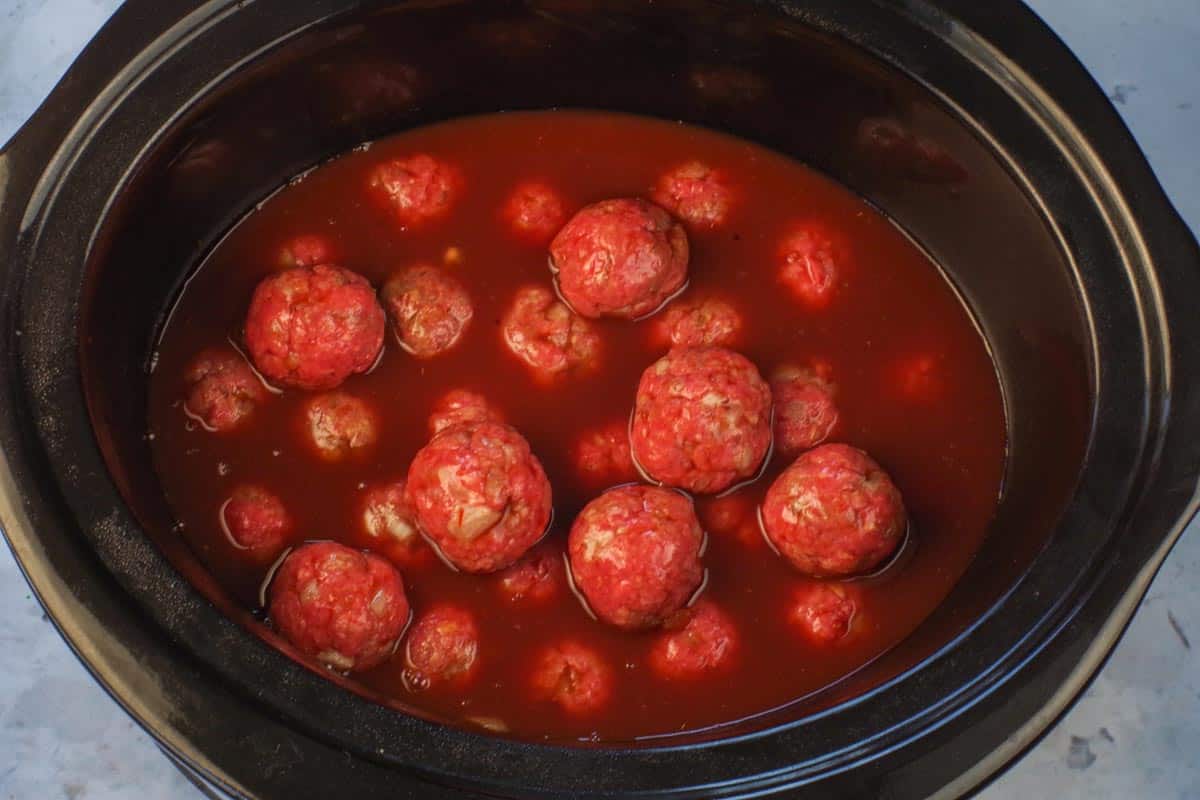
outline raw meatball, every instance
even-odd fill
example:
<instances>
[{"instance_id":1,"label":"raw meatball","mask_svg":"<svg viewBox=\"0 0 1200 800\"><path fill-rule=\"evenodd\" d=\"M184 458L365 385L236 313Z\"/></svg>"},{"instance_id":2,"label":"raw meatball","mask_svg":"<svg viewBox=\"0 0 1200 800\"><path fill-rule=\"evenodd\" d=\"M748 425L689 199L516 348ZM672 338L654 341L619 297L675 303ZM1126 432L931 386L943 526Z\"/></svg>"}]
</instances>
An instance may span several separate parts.
<instances>
[{"instance_id":1,"label":"raw meatball","mask_svg":"<svg viewBox=\"0 0 1200 800\"><path fill-rule=\"evenodd\" d=\"M380 203L393 214L404 228L420 225L446 215L461 189L462 177L459 169L425 154L382 162L372 170L368 179L368 188Z\"/></svg>"},{"instance_id":2,"label":"raw meatball","mask_svg":"<svg viewBox=\"0 0 1200 800\"><path fill-rule=\"evenodd\" d=\"M297 388L315 390L334 388L352 374L365 372L373 366L381 350L386 323L385 315L376 298L375 291L365 278L336 266L319 265L289 269L265 278L255 290L245 322L245 342L254 363L266 379Z\"/></svg>"},{"instance_id":3,"label":"raw meatball","mask_svg":"<svg viewBox=\"0 0 1200 800\"><path fill-rule=\"evenodd\" d=\"M443 431L416 454L408 474L408 497L422 531L439 547L446 560L467 572L484 573L508 567L543 536L551 516L551 488L539 460L531 453L528 443L514 428L496 422L481 422L454 426Z\"/></svg>"},{"instance_id":4,"label":"raw meatball","mask_svg":"<svg viewBox=\"0 0 1200 800\"><path fill-rule=\"evenodd\" d=\"M789 619L807 639L818 645L828 645L841 639L849 633L857 612L856 593L849 587L839 584L813 582L802 585L795 591L789 613Z\"/></svg>"},{"instance_id":5,"label":"raw meatball","mask_svg":"<svg viewBox=\"0 0 1200 800\"><path fill-rule=\"evenodd\" d=\"M731 619L712 602L701 600L690 609L680 614L678 621L672 619L674 629L661 634L650 651L649 664L659 676L669 679L686 679L702 677L730 666L738 646L739 636Z\"/></svg>"},{"instance_id":6,"label":"raw meatball","mask_svg":"<svg viewBox=\"0 0 1200 800\"><path fill-rule=\"evenodd\" d=\"M844 246L820 223L805 223L794 228L782 241L779 248L780 269L779 278L786 288L804 305L814 311L829 307L843 277L845 257Z\"/></svg>"},{"instance_id":7,"label":"raw meatball","mask_svg":"<svg viewBox=\"0 0 1200 800\"><path fill-rule=\"evenodd\" d=\"M713 229L723 224L728 214L732 201L732 191L724 174L698 161L692 161L681 165L666 173L660 178L652 194L652 199L680 219L698 228Z\"/></svg>"},{"instance_id":8,"label":"raw meatball","mask_svg":"<svg viewBox=\"0 0 1200 800\"><path fill-rule=\"evenodd\" d=\"M502 334L509 350L531 368L537 376L543 379L550 379L573 369L584 370L595 366L599 359L600 340L589 322L575 314L548 289L537 286L529 286L518 291L502 322Z\"/></svg>"},{"instance_id":9,"label":"raw meatball","mask_svg":"<svg viewBox=\"0 0 1200 800\"><path fill-rule=\"evenodd\" d=\"M279 265L284 268L307 267L330 263L333 259L333 249L327 239L318 235L311 234L297 236L285 244L281 249L278 260Z\"/></svg>"},{"instance_id":10,"label":"raw meatball","mask_svg":"<svg viewBox=\"0 0 1200 800\"><path fill-rule=\"evenodd\" d=\"M465 683L471 678L478 664L478 632L475 620L470 611L451 605L439 605L428 611L416 621L407 637L405 653L406 667L406 682L411 686L419 688L449 682Z\"/></svg>"},{"instance_id":11,"label":"raw meatball","mask_svg":"<svg viewBox=\"0 0 1200 800\"><path fill-rule=\"evenodd\" d=\"M343 392L329 392L312 398L306 406L305 418L311 442L323 458L334 461L342 459L374 444L377 437L375 412L362 400Z\"/></svg>"},{"instance_id":12,"label":"raw meatball","mask_svg":"<svg viewBox=\"0 0 1200 800\"><path fill-rule=\"evenodd\" d=\"M336 670L345 671L366 670L387 660L393 653L409 619L409 605L400 573L383 558L332 542L316 542L300 546L289 554L276 573L270 587L269 613L277 629L300 652Z\"/></svg>"},{"instance_id":13,"label":"raw meatball","mask_svg":"<svg viewBox=\"0 0 1200 800\"><path fill-rule=\"evenodd\" d=\"M613 680L612 671L601 655L590 648L575 641L565 640L545 649L535 662L531 678L531 684L535 698L554 702L567 713L582 715L597 711L607 704L611 696Z\"/></svg>"},{"instance_id":14,"label":"raw meatball","mask_svg":"<svg viewBox=\"0 0 1200 800\"><path fill-rule=\"evenodd\" d=\"M392 319L393 328L402 347L411 354L420 358L429 358L452 348L461 338L473 314L470 297L460 282L444 272L433 267L423 265L411 268L390 279L384 286L381 293L383 302Z\"/></svg>"},{"instance_id":15,"label":"raw meatball","mask_svg":"<svg viewBox=\"0 0 1200 800\"><path fill-rule=\"evenodd\" d=\"M646 370L639 382L631 431L631 444L634 460L654 480L700 493L715 493L755 474L764 460L771 442L771 397L769 388L751 362L731 350L715 348L676 348Z\"/></svg>"},{"instance_id":16,"label":"raw meatball","mask_svg":"<svg viewBox=\"0 0 1200 800\"><path fill-rule=\"evenodd\" d=\"M406 484L404 479L374 487L364 493L361 504L363 527L368 536L380 541L379 547L391 560L404 566L417 565L433 555L420 535L415 520L415 516L406 499Z\"/></svg>"},{"instance_id":17,"label":"raw meatball","mask_svg":"<svg viewBox=\"0 0 1200 800\"><path fill-rule=\"evenodd\" d=\"M267 397L267 391L250 367L236 354L214 349L203 351L186 371L185 378L190 387L184 406L186 415L196 421L206 430L212 432L225 432L239 427Z\"/></svg>"},{"instance_id":18,"label":"raw meatball","mask_svg":"<svg viewBox=\"0 0 1200 800\"><path fill-rule=\"evenodd\" d=\"M248 485L235 488L230 497L220 508L220 522L234 546L268 559L279 553L286 543L292 528L292 520L280 498L260 486Z\"/></svg>"},{"instance_id":19,"label":"raw meatball","mask_svg":"<svg viewBox=\"0 0 1200 800\"><path fill-rule=\"evenodd\" d=\"M752 522L757 527L755 516L755 504L743 490L725 496L700 498L697 501L698 514L706 530L713 533L728 534L735 533L745 522Z\"/></svg>"},{"instance_id":20,"label":"raw meatball","mask_svg":"<svg viewBox=\"0 0 1200 800\"><path fill-rule=\"evenodd\" d=\"M485 398L478 394L467 390L451 390L436 403L427 422L431 436L438 434L443 430L454 425L478 422L503 422L503 418L498 411L491 406Z\"/></svg>"},{"instance_id":21,"label":"raw meatball","mask_svg":"<svg viewBox=\"0 0 1200 800\"><path fill-rule=\"evenodd\" d=\"M771 386L774 403L774 416L775 446L781 453L792 454L814 447L830 437L838 423L839 415L835 402L835 388L830 379L827 365L819 364L813 369L790 366L781 367L772 377Z\"/></svg>"},{"instance_id":22,"label":"raw meatball","mask_svg":"<svg viewBox=\"0 0 1200 800\"><path fill-rule=\"evenodd\" d=\"M641 317L657 309L683 287L687 279L688 243L683 227L662 208L641 199L614 199L593 204L576 213L555 237L550 246L551 262L562 295L577 313L587 317L612 316L626 318Z\"/></svg>"},{"instance_id":23,"label":"raw meatball","mask_svg":"<svg viewBox=\"0 0 1200 800\"><path fill-rule=\"evenodd\" d=\"M678 300L669 305L656 319L652 328L654 345L662 347L681 346L728 346L734 343L742 330L742 317L730 303L718 298L707 298L698 300Z\"/></svg>"},{"instance_id":24,"label":"raw meatball","mask_svg":"<svg viewBox=\"0 0 1200 800\"><path fill-rule=\"evenodd\" d=\"M556 191L546 184L538 181L526 181L515 187L505 204L502 213L511 230L519 237L536 244L546 244L562 226L566 218L563 201Z\"/></svg>"},{"instance_id":25,"label":"raw meatball","mask_svg":"<svg viewBox=\"0 0 1200 800\"><path fill-rule=\"evenodd\" d=\"M672 490L640 485L620 487L606 492L586 505L572 525L568 541L568 551L573 580L598 619L626 629L643 629L658 626L683 607L699 586L704 574L700 559L705 538L689 498Z\"/></svg>"},{"instance_id":26,"label":"raw meatball","mask_svg":"<svg viewBox=\"0 0 1200 800\"><path fill-rule=\"evenodd\" d=\"M904 535L907 519L899 491L879 465L861 450L842 444L826 444L804 453L779 476L767 492L761 511L765 533L778 551L802 572L816 576L841 576L865 571L876 567L893 553Z\"/></svg>"},{"instance_id":27,"label":"raw meatball","mask_svg":"<svg viewBox=\"0 0 1200 800\"><path fill-rule=\"evenodd\" d=\"M504 596L514 602L543 603L557 595L563 570L563 560L560 552L545 542L533 550L516 563L498 574L500 590Z\"/></svg>"},{"instance_id":28,"label":"raw meatball","mask_svg":"<svg viewBox=\"0 0 1200 800\"><path fill-rule=\"evenodd\" d=\"M573 460L580 475L589 483L610 485L637 480L637 474L630 455L628 428L628 421L618 420L602 427L584 433L577 441L574 447Z\"/></svg>"}]
</instances>

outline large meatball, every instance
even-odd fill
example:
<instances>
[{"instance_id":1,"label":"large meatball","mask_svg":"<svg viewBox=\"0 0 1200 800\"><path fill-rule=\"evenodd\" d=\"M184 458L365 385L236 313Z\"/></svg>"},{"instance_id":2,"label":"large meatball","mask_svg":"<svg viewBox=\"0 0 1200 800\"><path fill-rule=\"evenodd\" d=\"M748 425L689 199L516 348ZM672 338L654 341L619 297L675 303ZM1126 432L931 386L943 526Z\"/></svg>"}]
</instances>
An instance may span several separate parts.
<instances>
[{"instance_id":1,"label":"large meatball","mask_svg":"<svg viewBox=\"0 0 1200 800\"><path fill-rule=\"evenodd\" d=\"M637 474L630 455L627 420L617 420L602 427L584 432L575 443L573 450L573 459L579 474L591 485L609 485L636 480Z\"/></svg>"},{"instance_id":2,"label":"large meatball","mask_svg":"<svg viewBox=\"0 0 1200 800\"><path fill-rule=\"evenodd\" d=\"M304 414L310 439L320 456L326 460L337 461L362 451L375 443L377 437L375 412L362 400L344 392L336 391L314 396L308 403Z\"/></svg>"},{"instance_id":3,"label":"large meatball","mask_svg":"<svg viewBox=\"0 0 1200 800\"><path fill-rule=\"evenodd\" d=\"M826 444L804 453L776 479L766 494L761 510L764 531L777 550L802 572L816 576L848 575L872 569L892 555L905 533L907 517L900 493L889 477L876 462L861 450L842 444Z\"/></svg>"},{"instance_id":4,"label":"large meatball","mask_svg":"<svg viewBox=\"0 0 1200 800\"><path fill-rule=\"evenodd\" d=\"M527 181L516 186L504 205L502 214L512 232L519 237L536 244L544 245L563 225L565 218L564 203L556 191L545 183L538 181Z\"/></svg>"},{"instance_id":5,"label":"large meatball","mask_svg":"<svg viewBox=\"0 0 1200 800\"><path fill-rule=\"evenodd\" d=\"M542 604L558 594L564 570L562 554L547 541L536 547L514 564L498 574L500 592L508 599L516 603Z\"/></svg>"},{"instance_id":6,"label":"large meatball","mask_svg":"<svg viewBox=\"0 0 1200 800\"><path fill-rule=\"evenodd\" d=\"M724 223L728 215L733 193L724 173L698 161L690 161L679 166L662 175L654 189L652 199L684 221L698 228L716 228Z\"/></svg>"},{"instance_id":7,"label":"large meatball","mask_svg":"<svg viewBox=\"0 0 1200 800\"><path fill-rule=\"evenodd\" d=\"M534 375L542 379L551 379L570 370L584 370L595 366L599 359L600 340L589 322L575 314L548 289L538 286L528 286L518 291L502 322L502 334L509 350L534 371Z\"/></svg>"},{"instance_id":8,"label":"large meatball","mask_svg":"<svg viewBox=\"0 0 1200 800\"><path fill-rule=\"evenodd\" d=\"M465 609L451 605L439 605L429 610L416 621L407 637L405 651L406 670L405 675L407 685L416 688L451 682L460 684L469 681L478 666L478 629L473 615Z\"/></svg>"},{"instance_id":9,"label":"large meatball","mask_svg":"<svg viewBox=\"0 0 1200 800\"><path fill-rule=\"evenodd\" d=\"M371 547L385 553L392 561L407 567L417 565L432 557L432 553L418 531L414 513L407 501L405 480L400 480L370 488L364 493L361 503L361 516L365 532L380 543Z\"/></svg>"},{"instance_id":10,"label":"large meatball","mask_svg":"<svg viewBox=\"0 0 1200 800\"><path fill-rule=\"evenodd\" d=\"M186 371L185 378L190 387L184 406L184 412L209 432L224 432L238 428L248 419L258 405L266 399L267 391L258 378L241 357L233 353L213 349L203 351Z\"/></svg>"},{"instance_id":11,"label":"large meatball","mask_svg":"<svg viewBox=\"0 0 1200 800\"><path fill-rule=\"evenodd\" d=\"M625 629L641 629L657 626L684 606L703 580L701 554L705 537L689 498L672 490L639 485L619 487L608 491L586 505L573 524L568 538L568 551L573 581L599 619Z\"/></svg>"},{"instance_id":12,"label":"large meatball","mask_svg":"<svg viewBox=\"0 0 1200 800\"><path fill-rule=\"evenodd\" d=\"M270 380L293 387L314 390L333 388L353 374L365 372L372 367L382 348L386 320L372 287L365 278L336 266L318 265L289 269L265 278L255 290L245 321L245 341L251 357L260 372Z\"/></svg>"},{"instance_id":13,"label":"large meatball","mask_svg":"<svg viewBox=\"0 0 1200 800\"><path fill-rule=\"evenodd\" d=\"M737 340L742 328L742 318L736 309L728 302L719 298L703 298L699 299L681 299L670 304L656 319L652 328L653 343L660 347L683 346L730 346Z\"/></svg>"},{"instance_id":14,"label":"large meatball","mask_svg":"<svg viewBox=\"0 0 1200 800\"><path fill-rule=\"evenodd\" d=\"M728 349L712 348L676 348L643 372L638 388L631 431L632 454L636 462L653 480L701 493L715 493L755 474L765 458L771 439L771 397L769 388L751 361Z\"/></svg>"},{"instance_id":15,"label":"large meatball","mask_svg":"<svg viewBox=\"0 0 1200 800\"><path fill-rule=\"evenodd\" d=\"M823 646L839 641L849 633L858 611L857 592L854 588L840 584L814 582L801 585L794 593L788 615L789 620L810 643Z\"/></svg>"},{"instance_id":16,"label":"large meatball","mask_svg":"<svg viewBox=\"0 0 1200 800\"><path fill-rule=\"evenodd\" d=\"M492 421L448 427L417 453L409 469L407 493L421 529L437 545L446 559L461 569L479 574L508 567L542 537L551 517L551 488L539 460L533 455L526 440L512 427Z\"/></svg>"},{"instance_id":17,"label":"large meatball","mask_svg":"<svg viewBox=\"0 0 1200 800\"><path fill-rule=\"evenodd\" d=\"M459 169L426 154L420 154L408 157L390 160L377 165L368 176L368 188L381 205L395 215L401 226L406 228L420 225L444 216L449 210L461 189L463 178Z\"/></svg>"},{"instance_id":18,"label":"large meatball","mask_svg":"<svg viewBox=\"0 0 1200 800\"><path fill-rule=\"evenodd\" d=\"M478 422L503 422L503 417L482 395L466 390L456 389L449 392L438 400L433 409L428 420L429 431L432 436L453 425Z\"/></svg>"},{"instance_id":19,"label":"large meatball","mask_svg":"<svg viewBox=\"0 0 1200 800\"><path fill-rule=\"evenodd\" d=\"M774 405L775 446L781 453L792 454L817 446L831 436L839 421L839 414L835 402L835 386L829 379L829 371L826 365L820 363L813 369L788 365L773 373L771 383Z\"/></svg>"},{"instance_id":20,"label":"large meatball","mask_svg":"<svg viewBox=\"0 0 1200 800\"><path fill-rule=\"evenodd\" d=\"M400 573L388 562L379 556L355 550L334 542L316 542L303 545L289 554L276 573L270 587L269 613L277 629L300 652L334 669L345 671L361 671L380 664L392 655L409 619L409 605Z\"/></svg>"},{"instance_id":21,"label":"large meatball","mask_svg":"<svg viewBox=\"0 0 1200 800\"><path fill-rule=\"evenodd\" d=\"M459 281L446 273L431 266L421 265L409 269L391 278L384 286L381 292L383 302L392 319L393 328L402 347L411 354L420 358L429 358L452 348L461 338L473 315L471 300L466 290Z\"/></svg>"},{"instance_id":22,"label":"large meatball","mask_svg":"<svg viewBox=\"0 0 1200 800\"><path fill-rule=\"evenodd\" d=\"M658 675L673 680L697 678L728 668L732 662L739 643L739 636L732 620L712 602L701 600L678 616L682 619L672 621L672 625L660 635L650 651L649 664Z\"/></svg>"},{"instance_id":23,"label":"large meatball","mask_svg":"<svg viewBox=\"0 0 1200 800\"><path fill-rule=\"evenodd\" d=\"M687 278L688 244L684 229L664 209L640 199L613 199L587 206L572 217L556 236L550 246L551 262L563 297L578 313L588 317L610 316L636 318L654 311L682 288Z\"/></svg>"},{"instance_id":24,"label":"large meatball","mask_svg":"<svg viewBox=\"0 0 1200 800\"><path fill-rule=\"evenodd\" d=\"M840 239L819 223L811 222L797 225L785 236L779 247L779 279L798 301L812 310L820 310L830 305L842 280L846 259L844 246Z\"/></svg>"},{"instance_id":25,"label":"large meatball","mask_svg":"<svg viewBox=\"0 0 1200 800\"><path fill-rule=\"evenodd\" d=\"M291 518L280 497L257 485L244 485L234 489L219 511L221 524L234 546L262 559L270 559L279 553L287 542L293 526Z\"/></svg>"},{"instance_id":26,"label":"large meatball","mask_svg":"<svg viewBox=\"0 0 1200 800\"><path fill-rule=\"evenodd\" d=\"M333 247L325 237L313 234L306 234L295 237L284 244L279 253L278 262L281 267L288 268L313 266L330 263L334 260L333 255Z\"/></svg>"},{"instance_id":27,"label":"large meatball","mask_svg":"<svg viewBox=\"0 0 1200 800\"><path fill-rule=\"evenodd\" d=\"M612 693L613 677L611 668L601 655L587 646L571 640L565 640L549 647L541 653L535 662L531 676L531 685L536 699L553 702L570 714L583 715L600 710L608 703Z\"/></svg>"}]
</instances>

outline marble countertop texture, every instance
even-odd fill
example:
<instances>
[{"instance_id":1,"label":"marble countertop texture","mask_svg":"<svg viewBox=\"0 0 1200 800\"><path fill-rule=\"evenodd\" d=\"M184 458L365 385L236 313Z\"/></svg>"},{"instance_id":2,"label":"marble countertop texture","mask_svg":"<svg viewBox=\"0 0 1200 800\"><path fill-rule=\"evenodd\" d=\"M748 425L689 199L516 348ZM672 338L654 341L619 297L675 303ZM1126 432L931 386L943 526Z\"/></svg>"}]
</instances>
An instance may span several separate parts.
<instances>
[{"instance_id":1,"label":"marble countertop texture","mask_svg":"<svg viewBox=\"0 0 1200 800\"><path fill-rule=\"evenodd\" d=\"M1155 580L1121 643L1084 696L1042 741L978 796L983 800L1050 798L1200 800L1200 547L1200 530L1191 525ZM195 800L201 796L159 752L152 742L97 685L75 659L37 605L6 547L0 551L0 706L0 800L123 800L127 798ZM1200 0L1032 0L1032 4L1094 73L1136 136L1178 209L1195 231L1200 222ZM5 142L41 102L82 47L119 4L117 0L0 0L0 142Z\"/></svg>"}]
</instances>

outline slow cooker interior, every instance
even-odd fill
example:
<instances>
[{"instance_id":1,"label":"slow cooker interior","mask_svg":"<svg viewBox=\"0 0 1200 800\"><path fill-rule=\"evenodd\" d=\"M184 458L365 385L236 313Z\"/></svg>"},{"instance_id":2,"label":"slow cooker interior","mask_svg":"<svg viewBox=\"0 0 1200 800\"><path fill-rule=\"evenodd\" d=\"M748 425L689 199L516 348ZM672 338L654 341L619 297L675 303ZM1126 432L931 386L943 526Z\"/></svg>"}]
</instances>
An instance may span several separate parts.
<instances>
[{"instance_id":1,"label":"slow cooker interior","mask_svg":"<svg viewBox=\"0 0 1200 800\"><path fill-rule=\"evenodd\" d=\"M1061 248L1023 188L1019 174L986 144L986 131L974 131L928 91L839 39L816 33L803 22L748 4L710 2L609 3L539 0L519 4L466 1L408 4L338 18L300 34L209 90L160 138L114 201L89 263L81 328L82 375L98 439L127 502L176 567L217 605L253 625L250 615L235 611L174 534L146 445L146 370L153 367L153 339L189 270L234 221L288 178L332 155L389 132L455 116L511 109L574 107L620 110L701 124L765 144L823 170L878 205L934 256L972 309L992 349L1007 401L1010 458L1002 500L986 545L951 597L908 641L843 683L752 727L802 715L875 686L943 646L1009 589L1047 540L1080 472L1091 413L1089 326ZM881 119L939 145L958 168L925 172L880 154L868 132Z\"/></svg>"}]
</instances>

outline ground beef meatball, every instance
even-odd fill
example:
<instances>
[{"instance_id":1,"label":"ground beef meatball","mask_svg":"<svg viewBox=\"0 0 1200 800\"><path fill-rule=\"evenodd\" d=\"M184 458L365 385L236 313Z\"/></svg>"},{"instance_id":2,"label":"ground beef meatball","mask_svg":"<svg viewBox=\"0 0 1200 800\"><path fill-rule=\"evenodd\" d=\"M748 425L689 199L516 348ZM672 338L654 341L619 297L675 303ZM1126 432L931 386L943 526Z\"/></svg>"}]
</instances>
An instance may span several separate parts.
<instances>
[{"instance_id":1,"label":"ground beef meatball","mask_svg":"<svg viewBox=\"0 0 1200 800\"><path fill-rule=\"evenodd\" d=\"M512 427L492 421L448 427L417 453L409 469L407 493L419 525L450 563L468 572L483 573L495 571L511 565L543 536L550 519L552 502L550 485L541 465L524 438Z\"/></svg>"},{"instance_id":2,"label":"ground beef meatball","mask_svg":"<svg viewBox=\"0 0 1200 800\"><path fill-rule=\"evenodd\" d=\"M285 268L307 267L331 263L334 259L332 246L326 238L315 234L299 235L285 243L279 252L278 265Z\"/></svg>"},{"instance_id":3,"label":"ground beef meatball","mask_svg":"<svg viewBox=\"0 0 1200 800\"><path fill-rule=\"evenodd\" d=\"M638 476L630 455L627 420L616 420L606 425L583 433L573 446L573 461L580 476L591 485L612 485L636 480Z\"/></svg>"},{"instance_id":4,"label":"ground beef meatball","mask_svg":"<svg viewBox=\"0 0 1200 800\"><path fill-rule=\"evenodd\" d=\"M782 283L801 304L812 310L822 310L830 305L844 276L846 257L844 244L821 223L810 222L795 226L782 240L779 247L779 278Z\"/></svg>"},{"instance_id":5,"label":"ground beef meatball","mask_svg":"<svg viewBox=\"0 0 1200 800\"><path fill-rule=\"evenodd\" d=\"M702 599L692 607L677 615L655 642L649 654L649 663L653 671L661 677L674 680L682 680L707 676L731 667L739 642L739 637L733 621L713 603Z\"/></svg>"},{"instance_id":6,"label":"ground beef meatball","mask_svg":"<svg viewBox=\"0 0 1200 800\"><path fill-rule=\"evenodd\" d=\"M732 201L733 192L724 173L698 161L692 161L683 164L664 174L657 183L652 194L652 199L680 219L696 228L711 229L721 226L727 218Z\"/></svg>"},{"instance_id":7,"label":"ground beef meatball","mask_svg":"<svg viewBox=\"0 0 1200 800\"><path fill-rule=\"evenodd\" d=\"M584 715L598 711L608 703L612 695L613 677L611 668L599 653L587 646L571 640L565 640L547 648L536 658L531 675L531 688L536 699L553 702L569 714Z\"/></svg>"},{"instance_id":8,"label":"ground beef meatball","mask_svg":"<svg viewBox=\"0 0 1200 800\"><path fill-rule=\"evenodd\" d=\"M269 613L276 628L301 653L339 671L361 671L380 664L391 656L409 620L409 605L400 573L386 559L332 542L316 542L302 545L290 553L277 571L270 586Z\"/></svg>"},{"instance_id":9,"label":"ground beef meatball","mask_svg":"<svg viewBox=\"0 0 1200 800\"><path fill-rule=\"evenodd\" d=\"M699 299L681 299L672 303L657 316L652 327L652 343L658 347L687 346L729 346L735 343L742 329L742 317L728 301L717 298Z\"/></svg>"},{"instance_id":10,"label":"ground beef meatball","mask_svg":"<svg viewBox=\"0 0 1200 800\"><path fill-rule=\"evenodd\" d=\"M361 517L365 533L379 542L378 546L371 546L387 555L394 562L406 567L420 564L432 557L432 552L421 536L417 527L414 514L406 499L406 484L403 479L373 487L364 492L361 503Z\"/></svg>"},{"instance_id":11,"label":"ground beef meatball","mask_svg":"<svg viewBox=\"0 0 1200 800\"><path fill-rule=\"evenodd\" d=\"M315 396L308 402L305 412L305 420L310 439L321 457L333 461L340 460L364 450L374 444L377 438L377 422L375 412L362 400L344 392L336 391Z\"/></svg>"},{"instance_id":12,"label":"ground beef meatball","mask_svg":"<svg viewBox=\"0 0 1200 800\"><path fill-rule=\"evenodd\" d=\"M478 629L473 615L465 609L451 605L438 605L418 617L407 637L405 649L405 682L411 688L421 689L434 685L452 682L458 684L466 683L475 673L478 663Z\"/></svg>"},{"instance_id":13,"label":"ground beef meatball","mask_svg":"<svg viewBox=\"0 0 1200 800\"><path fill-rule=\"evenodd\" d=\"M641 317L657 309L684 286L687 278L688 244L683 227L662 208L641 199L616 199L603 201L586 207L574 215L555 237L550 246L551 263L562 295L575 311L586 317L611 316L625 318Z\"/></svg>"},{"instance_id":14,"label":"ground beef meatball","mask_svg":"<svg viewBox=\"0 0 1200 800\"><path fill-rule=\"evenodd\" d=\"M586 370L597 366L600 354L600 340L589 322L575 314L548 289L538 286L529 286L518 291L502 322L502 333L509 351L530 367L539 379L548 380L573 370Z\"/></svg>"},{"instance_id":15,"label":"ground beef meatball","mask_svg":"<svg viewBox=\"0 0 1200 800\"><path fill-rule=\"evenodd\" d=\"M642 629L658 626L683 607L699 586L704 574L700 559L705 537L689 498L673 490L638 485L613 488L587 504L573 523L568 540L568 552L573 581L598 619L626 629Z\"/></svg>"},{"instance_id":16,"label":"ground beef meatball","mask_svg":"<svg viewBox=\"0 0 1200 800\"><path fill-rule=\"evenodd\" d=\"M268 380L301 389L318 390L336 387L350 375L367 371L373 366L382 348L386 320L372 287L365 278L336 266L318 265L290 269L271 275L260 282L253 295L245 323L245 342L254 364Z\"/></svg>"},{"instance_id":17,"label":"ground beef meatball","mask_svg":"<svg viewBox=\"0 0 1200 800\"><path fill-rule=\"evenodd\" d=\"M240 427L251 415L257 406L267 399L268 392L253 371L238 354L216 349L202 351L185 373L185 379L190 387L183 408L186 415L210 432L226 432Z\"/></svg>"},{"instance_id":18,"label":"ground beef meatball","mask_svg":"<svg viewBox=\"0 0 1200 800\"><path fill-rule=\"evenodd\" d=\"M698 498L696 502L699 517L706 531L721 534L730 534L738 530L740 526L749 521L753 522L757 527L755 504L749 495L743 490L723 496Z\"/></svg>"},{"instance_id":19,"label":"ground beef meatball","mask_svg":"<svg viewBox=\"0 0 1200 800\"><path fill-rule=\"evenodd\" d=\"M293 527L292 521L280 497L255 484L236 487L220 509L220 522L232 544L239 549L250 551L253 555L269 560L278 554L286 544Z\"/></svg>"},{"instance_id":20,"label":"ground beef meatball","mask_svg":"<svg viewBox=\"0 0 1200 800\"><path fill-rule=\"evenodd\" d=\"M804 453L776 479L766 494L761 510L764 531L776 549L800 571L815 576L843 576L870 570L892 555L904 536L907 520L900 492L879 465L861 450L842 444L826 444Z\"/></svg>"},{"instance_id":21,"label":"ground beef meatball","mask_svg":"<svg viewBox=\"0 0 1200 800\"><path fill-rule=\"evenodd\" d=\"M790 365L779 368L772 376L771 385L774 403L774 419L775 447L782 453L793 454L816 446L829 438L837 427L839 415L835 402L835 386L830 380L830 370L826 364L818 364L811 369Z\"/></svg>"},{"instance_id":22,"label":"ground beef meatball","mask_svg":"<svg viewBox=\"0 0 1200 800\"><path fill-rule=\"evenodd\" d=\"M811 582L801 585L794 593L787 619L811 642L818 645L829 645L845 637L850 631L858 610L857 593L854 588L836 583Z\"/></svg>"},{"instance_id":23,"label":"ground beef meatball","mask_svg":"<svg viewBox=\"0 0 1200 800\"><path fill-rule=\"evenodd\" d=\"M647 369L639 382L631 430L631 444L634 460L653 480L699 493L716 493L755 474L763 462L771 442L771 397L769 387L749 360L731 350L715 348L676 348Z\"/></svg>"},{"instance_id":24,"label":"ground beef meatball","mask_svg":"<svg viewBox=\"0 0 1200 800\"><path fill-rule=\"evenodd\" d=\"M557 192L547 184L539 181L527 181L516 186L503 206L502 215L511 230L517 237L538 245L545 245L562 226L566 218L563 201Z\"/></svg>"},{"instance_id":25,"label":"ground beef meatball","mask_svg":"<svg viewBox=\"0 0 1200 800\"><path fill-rule=\"evenodd\" d=\"M466 390L452 390L437 401L428 420L429 431L431 436L438 434L443 430L454 425L479 422L503 422L503 417L482 395Z\"/></svg>"},{"instance_id":26,"label":"ground beef meatball","mask_svg":"<svg viewBox=\"0 0 1200 800\"><path fill-rule=\"evenodd\" d=\"M442 217L449 211L461 189L463 178L459 169L426 154L419 154L409 157L390 160L376 165L368 177L368 189L380 204L394 215L403 228L414 227Z\"/></svg>"},{"instance_id":27,"label":"ground beef meatball","mask_svg":"<svg viewBox=\"0 0 1200 800\"><path fill-rule=\"evenodd\" d=\"M384 305L392 320L393 329L402 348L421 359L435 356L454 347L462 337L473 315L471 300L466 290L459 281L445 272L434 267L421 265L409 269L393 277L384 285L381 294Z\"/></svg>"},{"instance_id":28,"label":"ground beef meatball","mask_svg":"<svg viewBox=\"0 0 1200 800\"><path fill-rule=\"evenodd\" d=\"M564 565L561 550L547 542L536 547L517 562L498 574L498 584L502 595L515 603L543 604L558 595L564 571Z\"/></svg>"}]
</instances>

